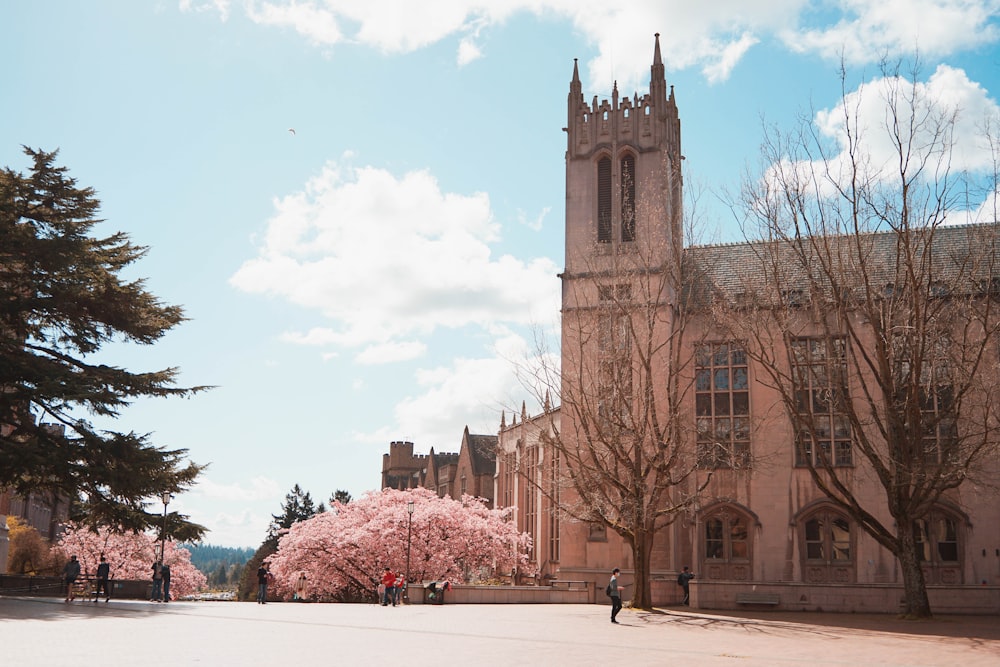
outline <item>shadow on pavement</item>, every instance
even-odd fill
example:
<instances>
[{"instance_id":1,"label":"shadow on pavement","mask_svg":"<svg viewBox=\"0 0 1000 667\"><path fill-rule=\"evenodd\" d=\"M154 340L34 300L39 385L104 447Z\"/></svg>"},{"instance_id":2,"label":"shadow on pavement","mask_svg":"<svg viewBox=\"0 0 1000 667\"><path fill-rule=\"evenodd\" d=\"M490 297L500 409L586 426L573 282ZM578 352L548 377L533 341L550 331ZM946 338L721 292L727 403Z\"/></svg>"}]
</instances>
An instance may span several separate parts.
<instances>
[{"instance_id":1,"label":"shadow on pavement","mask_svg":"<svg viewBox=\"0 0 1000 667\"><path fill-rule=\"evenodd\" d=\"M740 613L722 610L709 610L701 611L684 608L683 610L661 609L646 612L634 610L635 617L650 625L669 623L694 628L727 627L741 629L749 633L780 635L804 634L824 635L824 628L829 628L831 633L841 634L847 629L861 634L887 633L925 637L969 638L987 640L1000 640L1000 620L997 616L941 615L928 620L913 621L886 614L841 614L817 612L792 612L770 611Z\"/></svg>"}]
</instances>

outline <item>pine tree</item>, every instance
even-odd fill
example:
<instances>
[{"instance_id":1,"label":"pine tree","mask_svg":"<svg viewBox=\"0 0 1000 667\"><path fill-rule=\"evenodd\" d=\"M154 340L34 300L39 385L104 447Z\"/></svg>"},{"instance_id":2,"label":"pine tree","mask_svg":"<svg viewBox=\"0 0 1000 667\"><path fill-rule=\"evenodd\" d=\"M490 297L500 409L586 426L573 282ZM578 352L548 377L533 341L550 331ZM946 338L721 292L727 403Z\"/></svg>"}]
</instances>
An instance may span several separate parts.
<instances>
[{"instance_id":1,"label":"pine tree","mask_svg":"<svg viewBox=\"0 0 1000 667\"><path fill-rule=\"evenodd\" d=\"M113 525L135 530L162 525L158 499L162 493L177 493L191 486L204 467L186 460L186 450L156 447L145 433L99 430L80 415L114 418L137 397L189 396L207 387L176 387L177 368L140 373L93 360L108 344L124 342L151 345L185 319L181 307L161 303L140 280L125 280L120 273L144 256L148 248L134 245L122 231L103 238L93 235L100 203L92 188L80 188L64 167L55 166L57 153L23 149L33 163L27 175L7 169L0 171L0 464L0 487L11 487L19 493L47 490L83 500L84 519L91 525ZM169 518L168 531L173 538L191 540L206 530L174 512Z\"/></svg>"},{"instance_id":2,"label":"pine tree","mask_svg":"<svg viewBox=\"0 0 1000 667\"><path fill-rule=\"evenodd\" d=\"M303 491L296 483L293 488L286 496L285 503L282 508L282 513L278 515L272 515L273 520L270 526L268 534L268 540L273 540L276 547L278 538L283 530L290 528L294 523L307 519L320 512L325 511L321 505L317 509L309 492Z\"/></svg>"}]
</instances>

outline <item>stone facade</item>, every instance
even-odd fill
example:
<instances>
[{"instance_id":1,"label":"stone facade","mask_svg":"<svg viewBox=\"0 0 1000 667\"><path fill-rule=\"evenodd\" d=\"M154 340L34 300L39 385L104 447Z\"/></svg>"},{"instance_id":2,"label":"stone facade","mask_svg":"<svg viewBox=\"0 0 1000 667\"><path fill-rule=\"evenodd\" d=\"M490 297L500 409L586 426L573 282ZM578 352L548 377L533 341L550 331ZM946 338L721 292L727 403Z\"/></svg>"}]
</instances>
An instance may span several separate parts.
<instances>
[{"instance_id":1,"label":"stone facade","mask_svg":"<svg viewBox=\"0 0 1000 667\"><path fill-rule=\"evenodd\" d=\"M651 559L654 604L677 604L683 596L675 578L685 564L697 577L692 584L692 605L708 608L733 608L749 605L807 610L897 612L902 594L901 573L895 557L824 496L797 456L794 431L777 394L740 351L715 330L709 315L690 313L689 334L680 348L690 373L726 377L725 395L712 393L722 385L703 387L706 400L724 400L747 424L728 426L729 464L697 471L681 488L689 491L705 484L698 503L657 533ZM657 36L648 94L620 100L616 86L610 100L585 104L575 63L568 102L566 186L566 267L563 278L562 374L565 396L568 374L587 365L588 345L566 313L595 307L604 297L593 278L640 245L658 248L665 267L697 266L715 286L724 285L736 266L754 253L750 243L684 248L681 228L680 121L673 89L667 89ZM516 506L518 527L531 534L538 582L583 580L601 590L612 567L622 567L627 579L632 567L630 549L615 532L579 518L571 486L562 483L560 454L545 442L545 432L573 433L572 414L547 404L540 415L503 415L499 432L495 498L498 507ZM1000 502L993 487L966 482L945 494L926 518L924 572L933 606L941 611L1000 613ZM854 471L846 476L868 507L878 507L885 494L859 456L844 464ZM695 442L698 391L692 391L682 414L690 414L689 447L692 453L702 445ZM988 460L980 478L1000 480L1000 460ZM656 294L665 311L677 303L677 295L665 290ZM965 230L947 227L941 238L960 241ZM877 520L892 526L887 507L882 507ZM755 465L740 466L737 461L752 456ZM842 437L845 452L850 448L850 435Z\"/></svg>"},{"instance_id":2,"label":"stone facade","mask_svg":"<svg viewBox=\"0 0 1000 667\"><path fill-rule=\"evenodd\" d=\"M432 447L427 455L414 455L412 442L392 442L388 453L383 455L383 464L381 488L391 488L401 490L420 487L434 490L439 497L449 497L460 500L463 495L469 495L485 499L489 507L493 508L496 436L470 434L467 426L464 431L460 451L456 453L436 453Z\"/></svg>"}]
</instances>

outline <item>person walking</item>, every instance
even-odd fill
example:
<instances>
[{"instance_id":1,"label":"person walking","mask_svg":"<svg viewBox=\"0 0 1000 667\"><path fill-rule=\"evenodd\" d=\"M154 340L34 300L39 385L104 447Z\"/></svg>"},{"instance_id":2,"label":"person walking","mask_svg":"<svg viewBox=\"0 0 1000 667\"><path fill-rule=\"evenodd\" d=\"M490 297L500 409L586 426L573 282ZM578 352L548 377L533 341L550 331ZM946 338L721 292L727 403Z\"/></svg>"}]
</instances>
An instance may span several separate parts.
<instances>
[{"instance_id":1,"label":"person walking","mask_svg":"<svg viewBox=\"0 0 1000 667\"><path fill-rule=\"evenodd\" d=\"M170 581L171 573L169 565L164 562L161 567L161 574L163 590L163 601L167 604L170 600Z\"/></svg>"},{"instance_id":2,"label":"person walking","mask_svg":"<svg viewBox=\"0 0 1000 667\"><path fill-rule=\"evenodd\" d=\"M72 555L70 559L63 568L64 581L67 590L66 595L65 602L72 602L75 598L75 593L74 588L76 579L80 576L81 567L76 555Z\"/></svg>"},{"instance_id":3,"label":"person walking","mask_svg":"<svg viewBox=\"0 0 1000 667\"><path fill-rule=\"evenodd\" d=\"M384 590L382 598L382 606L386 606L391 602L392 606L396 606L395 593L395 583L396 577L389 567L385 567L381 582L384 586Z\"/></svg>"},{"instance_id":4,"label":"person walking","mask_svg":"<svg viewBox=\"0 0 1000 667\"><path fill-rule=\"evenodd\" d=\"M622 607L622 599L621 597L622 589L618 581L620 573L620 568L614 568L612 574L608 588L612 603L611 616L611 623L618 624L616 618Z\"/></svg>"},{"instance_id":5,"label":"person walking","mask_svg":"<svg viewBox=\"0 0 1000 667\"><path fill-rule=\"evenodd\" d=\"M109 602L110 598L109 578L110 574L110 564L106 561L105 554L100 554L100 562L97 568L96 575L96 586L94 598L96 604L103 590L106 597L105 602Z\"/></svg>"},{"instance_id":6,"label":"person walking","mask_svg":"<svg viewBox=\"0 0 1000 667\"><path fill-rule=\"evenodd\" d=\"M161 562L157 561L152 564L152 590L151 601L160 602L162 598L162 567Z\"/></svg>"}]
</instances>

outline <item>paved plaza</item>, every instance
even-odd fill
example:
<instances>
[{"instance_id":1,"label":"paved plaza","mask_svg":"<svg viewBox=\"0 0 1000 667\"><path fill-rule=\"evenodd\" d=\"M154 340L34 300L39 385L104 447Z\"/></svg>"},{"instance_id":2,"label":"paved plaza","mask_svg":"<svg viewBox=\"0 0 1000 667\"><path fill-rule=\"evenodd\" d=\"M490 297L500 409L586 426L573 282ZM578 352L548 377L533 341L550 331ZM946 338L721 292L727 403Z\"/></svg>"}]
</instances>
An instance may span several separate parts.
<instances>
[{"instance_id":1,"label":"paved plaza","mask_svg":"<svg viewBox=\"0 0 1000 667\"><path fill-rule=\"evenodd\" d=\"M1000 618L944 616L928 622L905 622L889 616L767 612L742 616L671 609L648 612L622 611L619 626L609 623L609 607L596 605L464 605L383 607L375 605L207 602L175 602L167 605L133 601L65 603L58 599L0 597L0 654L5 665L32 666L94 665L104 667L212 665L477 665L660 665L756 667L793 665L830 666L1000 666Z\"/></svg>"}]
</instances>

